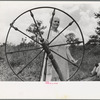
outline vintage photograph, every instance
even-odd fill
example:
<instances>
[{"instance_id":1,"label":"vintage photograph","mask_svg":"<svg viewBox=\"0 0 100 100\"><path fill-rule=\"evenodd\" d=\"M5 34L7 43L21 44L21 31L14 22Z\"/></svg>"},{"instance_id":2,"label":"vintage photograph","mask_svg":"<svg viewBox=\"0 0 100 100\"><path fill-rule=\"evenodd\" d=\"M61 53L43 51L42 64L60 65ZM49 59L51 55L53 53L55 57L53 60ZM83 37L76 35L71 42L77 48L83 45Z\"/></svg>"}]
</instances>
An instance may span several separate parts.
<instances>
[{"instance_id":1,"label":"vintage photograph","mask_svg":"<svg viewBox=\"0 0 100 100\"><path fill-rule=\"evenodd\" d=\"M19 1L0 1L0 81L25 81L44 82L48 82L77 81L100 81L100 2L63 2L65 1L59 2L39 2L25 1L27 2Z\"/></svg>"}]
</instances>

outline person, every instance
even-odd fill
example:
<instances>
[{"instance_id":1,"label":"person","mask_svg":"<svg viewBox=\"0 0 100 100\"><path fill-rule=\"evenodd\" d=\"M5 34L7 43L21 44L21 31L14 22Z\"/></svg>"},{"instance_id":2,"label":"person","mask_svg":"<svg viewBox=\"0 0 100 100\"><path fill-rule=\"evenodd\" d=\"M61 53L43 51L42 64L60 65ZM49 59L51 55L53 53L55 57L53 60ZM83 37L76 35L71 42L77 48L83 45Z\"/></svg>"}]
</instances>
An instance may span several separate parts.
<instances>
[{"instance_id":1,"label":"person","mask_svg":"<svg viewBox=\"0 0 100 100\"><path fill-rule=\"evenodd\" d=\"M91 72L92 75L97 75L95 76L100 77L100 63L96 63L92 71Z\"/></svg>"},{"instance_id":2,"label":"person","mask_svg":"<svg viewBox=\"0 0 100 100\"><path fill-rule=\"evenodd\" d=\"M56 60L57 63L60 69L63 76L65 82L68 78L69 80L69 70L68 61L67 61L59 56L52 52L53 55L55 60ZM65 58L69 60L74 63L78 62L72 57L68 46L66 45L64 46L62 46L50 47L50 49L56 52ZM48 59L47 64L47 70L46 77L46 81L60 81L59 77L52 64L50 60L51 59ZM58 35L60 31L59 32L58 28L60 24L60 19L58 17L54 17L52 23L49 37L48 42L49 42L53 39ZM63 33L61 33L60 36L59 36L49 45L54 45L66 43L66 39ZM48 39L46 38L48 37L44 36L45 39ZM50 22L51 24L51 19ZM43 77L42 78L43 80Z\"/></svg>"}]
</instances>

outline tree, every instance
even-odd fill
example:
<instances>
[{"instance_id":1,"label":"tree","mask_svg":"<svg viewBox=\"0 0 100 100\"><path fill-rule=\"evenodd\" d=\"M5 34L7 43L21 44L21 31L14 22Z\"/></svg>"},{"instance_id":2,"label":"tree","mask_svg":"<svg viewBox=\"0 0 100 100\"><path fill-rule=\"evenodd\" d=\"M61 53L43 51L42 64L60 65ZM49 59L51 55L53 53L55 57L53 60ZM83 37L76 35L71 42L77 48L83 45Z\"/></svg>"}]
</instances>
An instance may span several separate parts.
<instances>
[{"instance_id":1,"label":"tree","mask_svg":"<svg viewBox=\"0 0 100 100\"><path fill-rule=\"evenodd\" d=\"M89 42L88 40L87 44L91 44L94 45L98 44L99 40L100 39L98 35L90 35L89 38L90 36Z\"/></svg>"},{"instance_id":2,"label":"tree","mask_svg":"<svg viewBox=\"0 0 100 100\"><path fill-rule=\"evenodd\" d=\"M100 35L100 12L96 13L93 14L95 14L95 18L99 19L99 21L97 23L98 26L97 26L95 31L97 35Z\"/></svg>"},{"instance_id":3,"label":"tree","mask_svg":"<svg viewBox=\"0 0 100 100\"><path fill-rule=\"evenodd\" d=\"M70 33L65 36L66 38L66 42L70 44L72 45L70 46L75 46L75 44L79 45L79 38L76 38L75 34L74 33Z\"/></svg>"},{"instance_id":4,"label":"tree","mask_svg":"<svg viewBox=\"0 0 100 100\"><path fill-rule=\"evenodd\" d=\"M95 30L96 34L97 35L91 35L89 36L90 38L88 42L86 43L89 44L95 45L100 44L100 16L100 12L97 13L94 13L95 18L98 19L99 19L97 22L97 26Z\"/></svg>"},{"instance_id":5,"label":"tree","mask_svg":"<svg viewBox=\"0 0 100 100\"><path fill-rule=\"evenodd\" d=\"M95 44L100 44L100 16L100 12L96 13L94 13L95 18L98 19L99 19L97 22L97 26L95 30L96 34L97 35L90 35L90 38L88 42L86 43L88 44L97 45Z\"/></svg>"},{"instance_id":6,"label":"tree","mask_svg":"<svg viewBox=\"0 0 100 100\"><path fill-rule=\"evenodd\" d=\"M75 38L74 41L75 44L76 42L77 47L80 43L79 38Z\"/></svg>"},{"instance_id":7,"label":"tree","mask_svg":"<svg viewBox=\"0 0 100 100\"><path fill-rule=\"evenodd\" d=\"M27 37L23 38L21 40L20 46L22 47L26 46Z\"/></svg>"},{"instance_id":8,"label":"tree","mask_svg":"<svg viewBox=\"0 0 100 100\"><path fill-rule=\"evenodd\" d=\"M42 30L46 29L46 26L41 25L44 23L40 20L36 20L36 24L34 23L33 23L25 30L31 33L32 33L34 34L30 37L33 39L37 41L39 41L38 37L39 39L41 33L42 36L44 33L44 31Z\"/></svg>"}]
</instances>

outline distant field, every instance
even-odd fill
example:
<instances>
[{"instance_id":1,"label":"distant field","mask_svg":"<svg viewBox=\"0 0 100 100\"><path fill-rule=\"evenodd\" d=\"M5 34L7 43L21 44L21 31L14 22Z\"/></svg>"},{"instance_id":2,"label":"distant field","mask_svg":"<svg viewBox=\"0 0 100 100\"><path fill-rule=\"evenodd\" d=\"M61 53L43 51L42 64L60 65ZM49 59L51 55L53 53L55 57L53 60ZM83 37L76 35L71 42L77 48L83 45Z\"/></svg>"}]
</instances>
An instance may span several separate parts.
<instances>
[{"instance_id":1,"label":"distant field","mask_svg":"<svg viewBox=\"0 0 100 100\"><path fill-rule=\"evenodd\" d=\"M77 73L72 79L73 80L80 80L88 77L88 75L89 77L94 66L94 64L100 62L100 46L99 45L97 46L89 45L85 45L85 53L83 61L80 69ZM73 50L75 50L73 53L73 55L77 60L80 54L81 56L82 51L82 48L79 47Z\"/></svg>"},{"instance_id":2,"label":"distant field","mask_svg":"<svg viewBox=\"0 0 100 100\"><path fill-rule=\"evenodd\" d=\"M86 46L85 47L85 52L84 59L82 63L81 68L79 70L71 80L72 81L80 81L85 78L87 78L90 74L90 73L93 68L95 63L100 62L99 59L100 61L100 46L96 46L95 49L94 46L88 45ZM41 55L37 57L37 59L33 62L27 66L27 68L19 75L22 76L22 79L30 81L38 81L40 77L41 71L40 72L43 58L43 54L41 52ZM8 57L11 65L12 65L14 70L16 71L14 72L19 72L21 68L31 60L32 60L33 57L41 51L38 50L34 52L30 51L21 53L17 53L12 55L8 55L10 56ZM0 61L0 80L3 81L19 81L19 79L13 74L6 61L5 57L4 46L0 47L0 57L5 59L3 60L5 61ZM82 57L82 47L80 46L76 47L70 47L71 52L73 56L76 59L80 59L78 58ZM10 52L10 48L12 50L16 50L31 49L35 47L36 46L28 46L28 47L26 46L22 47L24 46L17 48L19 47L13 46L8 46ZM73 73L76 69L76 67L71 65L72 64L69 64L70 68L70 74L72 75ZM89 50L93 49L92 51ZM79 60L78 65L80 62Z\"/></svg>"}]
</instances>

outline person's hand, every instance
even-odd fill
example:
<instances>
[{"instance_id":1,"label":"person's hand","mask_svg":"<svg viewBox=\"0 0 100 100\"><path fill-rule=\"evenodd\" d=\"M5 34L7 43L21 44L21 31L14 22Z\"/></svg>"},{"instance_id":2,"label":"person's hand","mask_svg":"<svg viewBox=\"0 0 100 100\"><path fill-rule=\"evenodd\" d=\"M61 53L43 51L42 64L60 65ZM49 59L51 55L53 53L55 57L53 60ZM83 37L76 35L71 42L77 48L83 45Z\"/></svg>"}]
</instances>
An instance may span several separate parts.
<instances>
[{"instance_id":1,"label":"person's hand","mask_svg":"<svg viewBox=\"0 0 100 100\"><path fill-rule=\"evenodd\" d=\"M74 63L77 63L79 61L77 60L76 59Z\"/></svg>"},{"instance_id":2,"label":"person's hand","mask_svg":"<svg viewBox=\"0 0 100 100\"><path fill-rule=\"evenodd\" d=\"M75 64L79 62L79 61L83 59L81 58L77 59L79 60L74 60L73 63L75 63Z\"/></svg>"},{"instance_id":3,"label":"person's hand","mask_svg":"<svg viewBox=\"0 0 100 100\"><path fill-rule=\"evenodd\" d=\"M72 60L71 62L76 64L78 61L79 60Z\"/></svg>"}]
</instances>

